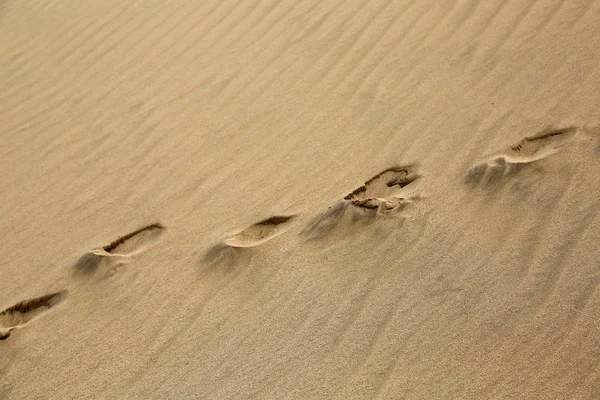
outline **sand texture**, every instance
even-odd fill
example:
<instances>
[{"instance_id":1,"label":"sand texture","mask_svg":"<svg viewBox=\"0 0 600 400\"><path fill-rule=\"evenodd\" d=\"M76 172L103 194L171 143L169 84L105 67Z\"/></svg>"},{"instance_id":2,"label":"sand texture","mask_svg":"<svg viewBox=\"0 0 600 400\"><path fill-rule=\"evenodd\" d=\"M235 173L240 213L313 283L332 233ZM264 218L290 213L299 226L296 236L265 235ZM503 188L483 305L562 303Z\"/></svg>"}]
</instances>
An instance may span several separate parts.
<instances>
[{"instance_id":1,"label":"sand texture","mask_svg":"<svg viewBox=\"0 0 600 400\"><path fill-rule=\"evenodd\" d=\"M0 0L0 387L0 399L600 399L600 1L565 0L326 0L116 1Z\"/></svg>"}]
</instances>

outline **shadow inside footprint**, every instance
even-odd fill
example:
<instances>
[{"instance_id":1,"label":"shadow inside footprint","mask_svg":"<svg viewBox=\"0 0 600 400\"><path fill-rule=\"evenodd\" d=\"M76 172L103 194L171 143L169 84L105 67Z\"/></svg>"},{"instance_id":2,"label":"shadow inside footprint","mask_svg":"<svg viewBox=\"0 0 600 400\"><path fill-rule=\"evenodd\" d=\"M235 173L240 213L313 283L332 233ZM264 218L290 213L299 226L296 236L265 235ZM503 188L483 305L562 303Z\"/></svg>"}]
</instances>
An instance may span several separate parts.
<instances>
[{"instance_id":1,"label":"shadow inside footprint","mask_svg":"<svg viewBox=\"0 0 600 400\"><path fill-rule=\"evenodd\" d=\"M75 265L75 272L86 275L92 275L104 261L123 259L141 252L151 245L163 232L165 228L161 223L155 223L139 229L126 235L122 236L105 246L97 248L82 255Z\"/></svg>"},{"instance_id":2,"label":"shadow inside footprint","mask_svg":"<svg viewBox=\"0 0 600 400\"><path fill-rule=\"evenodd\" d=\"M231 247L255 247L271 239L280 234L288 228L290 223L295 217L294 215L290 215L286 216L274 216L266 219L254 224L226 239L225 244Z\"/></svg>"},{"instance_id":3,"label":"shadow inside footprint","mask_svg":"<svg viewBox=\"0 0 600 400\"><path fill-rule=\"evenodd\" d=\"M0 340L4 340L10 336L12 330L16 328L21 328L29 322L41 316L51 308L63 301L67 293L65 290L40 297L26 300L18 303L6 309L0 313Z\"/></svg>"},{"instance_id":4,"label":"shadow inside footprint","mask_svg":"<svg viewBox=\"0 0 600 400\"><path fill-rule=\"evenodd\" d=\"M496 181L505 176L513 174L519 171L523 166L546 158L558 152L572 137L576 131L576 127L569 127L560 129L546 129L533 136L523 138L519 142L479 163L470 168L466 175L465 182L473 185L482 184L486 185Z\"/></svg>"}]
</instances>

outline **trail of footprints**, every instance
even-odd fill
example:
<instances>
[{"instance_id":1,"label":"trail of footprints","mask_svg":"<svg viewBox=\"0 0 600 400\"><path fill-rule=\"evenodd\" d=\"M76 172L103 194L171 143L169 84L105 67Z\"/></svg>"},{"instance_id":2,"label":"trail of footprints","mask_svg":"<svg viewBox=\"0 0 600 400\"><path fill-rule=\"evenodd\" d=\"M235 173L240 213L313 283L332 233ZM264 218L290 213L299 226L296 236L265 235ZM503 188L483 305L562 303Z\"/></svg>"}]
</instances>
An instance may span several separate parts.
<instances>
[{"instance_id":1,"label":"trail of footprints","mask_svg":"<svg viewBox=\"0 0 600 400\"><path fill-rule=\"evenodd\" d=\"M154 223L118 238L107 245L92 250L84 254L75 265L76 272L87 274L92 274L105 262L109 265L111 261L122 262L141 252L151 245L164 230L164 226L158 223ZM22 301L6 309L0 313L0 340L4 340L10 336L12 330L23 327L32 321L42 316L65 299L68 291L64 290L59 292L53 293L39 297Z\"/></svg>"},{"instance_id":2,"label":"trail of footprints","mask_svg":"<svg viewBox=\"0 0 600 400\"><path fill-rule=\"evenodd\" d=\"M334 228L349 208L379 215L401 210L418 198L418 193L412 186L420 177L414 165L392 167L380 172L323 212L312 218L301 233L309 238L315 238L326 234ZM525 165L544 159L558 152L576 133L575 126L559 129L547 129L535 135L527 137L506 149L487 158L471 167L466 175L466 182L473 185L485 185L509 175ZM159 223L153 223L116 239L107 245L86 252L76 263L74 269L78 275L94 275L99 268L105 265L109 268L115 264L127 262L134 256L142 252L155 242L166 228ZM276 237L290 228L291 222L296 219L296 215L282 215L270 217L253 224L226 238L207 253L208 259L228 248L248 248L260 245ZM21 328L41 317L64 300L68 292L64 290L43 296L22 301L0 312L0 341L8 338L13 330Z\"/></svg>"}]
</instances>

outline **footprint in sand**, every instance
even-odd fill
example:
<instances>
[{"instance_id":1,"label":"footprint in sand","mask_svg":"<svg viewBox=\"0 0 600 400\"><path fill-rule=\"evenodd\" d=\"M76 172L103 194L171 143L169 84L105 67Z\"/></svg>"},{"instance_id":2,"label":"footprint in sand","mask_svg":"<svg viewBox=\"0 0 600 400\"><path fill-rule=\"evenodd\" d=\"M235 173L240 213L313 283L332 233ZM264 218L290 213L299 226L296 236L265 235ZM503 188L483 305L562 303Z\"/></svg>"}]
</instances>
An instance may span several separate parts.
<instances>
[{"instance_id":1,"label":"footprint in sand","mask_svg":"<svg viewBox=\"0 0 600 400\"><path fill-rule=\"evenodd\" d=\"M254 224L226 239L224 243L231 247L255 247L275 237L285 231L289 227L289 223L296 217L293 215L286 216L274 216L266 219Z\"/></svg>"},{"instance_id":2,"label":"footprint in sand","mask_svg":"<svg viewBox=\"0 0 600 400\"><path fill-rule=\"evenodd\" d=\"M154 223L118 238L106 246L100 247L84 254L77 262L75 266L77 271L86 274L93 274L102 262L112 260L119 262L124 262L130 257L143 251L156 241L156 240L163 232L165 227L159 223Z\"/></svg>"},{"instance_id":3,"label":"footprint in sand","mask_svg":"<svg viewBox=\"0 0 600 400\"><path fill-rule=\"evenodd\" d=\"M347 195L344 199L350 201L351 205L367 209L376 210L383 212L390 211L397 208L402 207L410 202L409 196L405 196L402 189L419 178L413 166L405 166L403 167L394 167L386 169L365 182L365 184Z\"/></svg>"},{"instance_id":4,"label":"footprint in sand","mask_svg":"<svg viewBox=\"0 0 600 400\"><path fill-rule=\"evenodd\" d=\"M517 171L523 166L546 158L556 153L572 138L576 131L576 127L569 127L560 129L546 129L533 136L525 137L517 143L479 163L470 168L466 177L466 182L475 185L481 183L486 184L501 178Z\"/></svg>"},{"instance_id":5,"label":"footprint in sand","mask_svg":"<svg viewBox=\"0 0 600 400\"><path fill-rule=\"evenodd\" d=\"M419 177L415 166L396 166L382 171L367 181L361 186L331 206L325 211L313 217L302 233L309 238L313 238L326 234L334 228L345 214L349 207L360 209L381 214L400 210L413 201L417 194L412 185Z\"/></svg>"},{"instance_id":6,"label":"footprint in sand","mask_svg":"<svg viewBox=\"0 0 600 400\"><path fill-rule=\"evenodd\" d=\"M40 317L44 314L51 308L63 301L66 296L67 291L62 291L40 297L26 300L18 303L0 313L0 340L4 340L10 336L12 330L16 328L22 328L28 323Z\"/></svg>"},{"instance_id":7,"label":"footprint in sand","mask_svg":"<svg viewBox=\"0 0 600 400\"><path fill-rule=\"evenodd\" d=\"M287 230L290 226L290 222L297 217L294 215L287 215L285 216L274 216L251 225L245 229L238 232L209 248L203 258L203 262L211 264L220 259L227 254L234 255L233 249L242 248L254 247L264 243L272 239Z\"/></svg>"}]
</instances>

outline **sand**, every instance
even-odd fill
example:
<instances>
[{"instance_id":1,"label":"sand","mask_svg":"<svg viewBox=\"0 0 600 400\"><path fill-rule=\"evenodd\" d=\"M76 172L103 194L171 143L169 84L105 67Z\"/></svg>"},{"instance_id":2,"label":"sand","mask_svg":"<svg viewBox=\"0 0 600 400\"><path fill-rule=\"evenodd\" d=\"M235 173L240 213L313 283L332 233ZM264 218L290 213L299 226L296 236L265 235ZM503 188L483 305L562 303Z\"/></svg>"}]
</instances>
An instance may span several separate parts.
<instances>
[{"instance_id":1,"label":"sand","mask_svg":"<svg viewBox=\"0 0 600 400\"><path fill-rule=\"evenodd\" d=\"M436 1L308 1L234 0L185 2L0 0L0 310L0 399L248 399L370 398L393 399L600 399L600 218L600 2L586 0ZM276 216L296 216L283 224L259 224ZM391 169L410 171L414 179L392 173L378 174Z\"/></svg>"}]
</instances>

